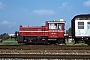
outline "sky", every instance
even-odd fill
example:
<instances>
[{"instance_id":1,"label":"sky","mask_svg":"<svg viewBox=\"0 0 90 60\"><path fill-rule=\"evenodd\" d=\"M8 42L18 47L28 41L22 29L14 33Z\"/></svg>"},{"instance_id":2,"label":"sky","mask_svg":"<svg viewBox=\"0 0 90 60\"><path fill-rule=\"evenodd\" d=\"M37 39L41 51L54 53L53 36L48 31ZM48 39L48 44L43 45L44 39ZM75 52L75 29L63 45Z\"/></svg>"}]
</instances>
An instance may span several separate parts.
<instances>
[{"instance_id":1,"label":"sky","mask_svg":"<svg viewBox=\"0 0 90 60\"><path fill-rule=\"evenodd\" d=\"M67 30L70 26L71 28L71 19L75 16L79 14L89 14L90 12L90 0L0 0L0 34L5 33L14 33L15 31L19 31L19 27L20 25L25 26L40 26L44 25L46 21L58 20L58 21L62 18L66 21L65 26L65 30Z\"/></svg>"}]
</instances>

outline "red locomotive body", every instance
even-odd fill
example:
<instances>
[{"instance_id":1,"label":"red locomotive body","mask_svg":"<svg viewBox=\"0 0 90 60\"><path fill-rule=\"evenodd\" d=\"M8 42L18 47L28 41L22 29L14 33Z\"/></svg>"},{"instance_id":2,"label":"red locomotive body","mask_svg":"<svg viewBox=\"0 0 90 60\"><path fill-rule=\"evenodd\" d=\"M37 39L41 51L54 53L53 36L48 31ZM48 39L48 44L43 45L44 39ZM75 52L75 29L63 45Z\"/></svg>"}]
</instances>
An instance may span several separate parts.
<instances>
[{"instance_id":1,"label":"red locomotive body","mask_svg":"<svg viewBox=\"0 0 90 60\"><path fill-rule=\"evenodd\" d=\"M17 38L19 44L20 43L49 43L53 41L55 41L60 44L61 43L65 43L64 36L65 31L64 33L65 28L64 30L65 26L64 28L65 22L65 20L64 22L62 18L61 21L55 21L57 20L51 21L46 21L46 22L45 26L29 26L25 27L21 26L20 27Z\"/></svg>"}]
</instances>

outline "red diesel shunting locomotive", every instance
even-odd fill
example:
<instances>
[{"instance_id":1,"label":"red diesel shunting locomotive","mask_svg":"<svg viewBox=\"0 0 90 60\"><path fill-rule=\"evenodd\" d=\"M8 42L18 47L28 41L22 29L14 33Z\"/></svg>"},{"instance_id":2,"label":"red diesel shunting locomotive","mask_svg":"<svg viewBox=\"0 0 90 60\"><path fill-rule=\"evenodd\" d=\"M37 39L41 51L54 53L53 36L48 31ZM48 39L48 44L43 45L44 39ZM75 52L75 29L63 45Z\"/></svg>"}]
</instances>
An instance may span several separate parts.
<instances>
[{"instance_id":1,"label":"red diesel shunting locomotive","mask_svg":"<svg viewBox=\"0 0 90 60\"><path fill-rule=\"evenodd\" d=\"M64 28L65 24L65 21L62 19L59 20L61 21L55 21L57 20L51 21L46 21L46 22L45 26L29 26L25 27L21 26L20 27L19 31L16 33L17 37L18 44L19 43L49 43L53 41L57 42L58 44L65 43L64 35L65 31L64 33L65 27Z\"/></svg>"}]
</instances>

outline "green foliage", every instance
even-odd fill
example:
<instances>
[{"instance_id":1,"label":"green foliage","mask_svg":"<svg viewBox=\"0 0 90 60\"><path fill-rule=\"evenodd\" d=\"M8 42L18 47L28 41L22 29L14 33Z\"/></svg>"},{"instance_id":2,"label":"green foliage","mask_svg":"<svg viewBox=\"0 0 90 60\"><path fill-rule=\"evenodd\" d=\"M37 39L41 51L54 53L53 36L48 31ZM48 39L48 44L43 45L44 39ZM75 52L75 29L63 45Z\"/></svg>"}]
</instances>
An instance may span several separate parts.
<instances>
[{"instance_id":1,"label":"green foliage","mask_svg":"<svg viewBox=\"0 0 90 60\"><path fill-rule=\"evenodd\" d=\"M74 42L69 42L71 43L67 42L66 41L66 45L87 45L87 44L80 42L82 43L74 44Z\"/></svg>"},{"instance_id":2,"label":"green foliage","mask_svg":"<svg viewBox=\"0 0 90 60\"><path fill-rule=\"evenodd\" d=\"M10 38L11 37L7 34L9 33L5 33L0 35L0 39L6 40Z\"/></svg>"},{"instance_id":3,"label":"green foliage","mask_svg":"<svg viewBox=\"0 0 90 60\"><path fill-rule=\"evenodd\" d=\"M72 32L71 28L71 26L67 31L66 29L66 34L68 34L68 36L71 36L71 30Z\"/></svg>"},{"instance_id":4,"label":"green foliage","mask_svg":"<svg viewBox=\"0 0 90 60\"><path fill-rule=\"evenodd\" d=\"M74 42L66 42L67 45L71 44L69 45L74 45Z\"/></svg>"},{"instance_id":5,"label":"green foliage","mask_svg":"<svg viewBox=\"0 0 90 60\"><path fill-rule=\"evenodd\" d=\"M14 39L8 39L4 41L1 43L4 45L18 45L18 42Z\"/></svg>"}]
</instances>

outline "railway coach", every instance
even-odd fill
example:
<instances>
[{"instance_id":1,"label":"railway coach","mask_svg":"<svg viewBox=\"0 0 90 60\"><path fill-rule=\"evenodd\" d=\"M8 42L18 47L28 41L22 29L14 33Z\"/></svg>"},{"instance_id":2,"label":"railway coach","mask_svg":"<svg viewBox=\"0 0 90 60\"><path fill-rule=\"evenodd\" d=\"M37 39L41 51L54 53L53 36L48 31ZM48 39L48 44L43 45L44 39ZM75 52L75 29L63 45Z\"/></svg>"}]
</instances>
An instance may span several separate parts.
<instances>
[{"instance_id":1,"label":"railway coach","mask_svg":"<svg viewBox=\"0 0 90 60\"><path fill-rule=\"evenodd\" d=\"M75 44L82 40L83 42L84 40L86 44L90 45L90 14L78 14L80 15L76 15L71 21L71 22L72 36L75 41Z\"/></svg>"},{"instance_id":2,"label":"railway coach","mask_svg":"<svg viewBox=\"0 0 90 60\"><path fill-rule=\"evenodd\" d=\"M17 41L19 42L17 43L48 43L55 42L59 44L65 43L64 34L66 33L64 32L65 28L64 25L65 27L65 21L62 19L59 20L61 21L52 20L54 21L46 21L45 26L27 26L25 27L21 25L18 32L15 33Z\"/></svg>"}]
</instances>

